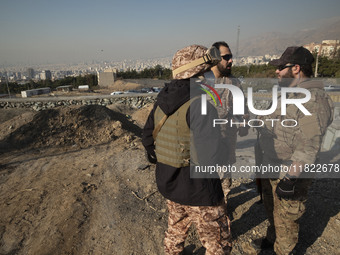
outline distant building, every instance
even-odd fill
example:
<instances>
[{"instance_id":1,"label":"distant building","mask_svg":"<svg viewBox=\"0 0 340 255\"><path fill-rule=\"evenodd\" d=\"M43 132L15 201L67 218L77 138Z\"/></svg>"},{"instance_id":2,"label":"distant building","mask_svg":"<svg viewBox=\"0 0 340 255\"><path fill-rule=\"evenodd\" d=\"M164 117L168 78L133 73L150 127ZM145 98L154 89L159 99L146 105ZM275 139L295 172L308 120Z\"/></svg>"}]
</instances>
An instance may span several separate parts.
<instances>
[{"instance_id":1,"label":"distant building","mask_svg":"<svg viewBox=\"0 0 340 255\"><path fill-rule=\"evenodd\" d=\"M338 40L323 40L322 43L313 43L307 44L303 46L311 52L316 52L320 54L318 55L329 57L333 57L335 54L340 48L340 41Z\"/></svg>"},{"instance_id":2,"label":"distant building","mask_svg":"<svg viewBox=\"0 0 340 255\"><path fill-rule=\"evenodd\" d=\"M6 82L6 81L5 77L0 76L0 84Z\"/></svg>"},{"instance_id":3,"label":"distant building","mask_svg":"<svg viewBox=\"0 0 340 255\"><path fill-rule=\"evenodd\" d=\"M34 77L34 73L35 75L34 70L33 68L28 68L27 71L27 78L29 79L33 79Z\"/></svg>"},{"instance_id":4,"label":"distant building","mask_svg":"<svg viewBox=\"0 0 340 255\"><path fill-rule=\"evenodd\" d=\"M40 75L40 79L43 80L51 80L52 76L50 71L48 70L43 70Z\"/></svg>"},{"instance_id":5,"label":"distant building","mask_svg":"<svg viewBox=\"0 0 340 255\"><path fill-rule=\"evenodd\" d=\"M21 78L21 72L15 72L14 75L15 80L21 80L22 76Z\"/></svg>"},{"instance_id":6,"label":"distant building","mask_svg":"<svg viewBox=\"0 0 340 255\"><path fill-rule=\"evenodd\" d=\"M239 57L239 58L234 60L235 65L241 65L239 66L246 65L257 65L268 64L270 60L277 58L279 58L275 55L270 55L268 54L264 56L255 56Z\"/></svg>"},{"instance_id":7,"label":"distant building","mask_svg":"<svg viewBox=\"0 0 340 255\"><path fill-rule=\"evenodd\" d=\"M107 69L103 71L105 72L98 72L98 85L102 87L108 87L113 86L116 78L116 70L114 69Z\"/></svg>"}]
</instances>

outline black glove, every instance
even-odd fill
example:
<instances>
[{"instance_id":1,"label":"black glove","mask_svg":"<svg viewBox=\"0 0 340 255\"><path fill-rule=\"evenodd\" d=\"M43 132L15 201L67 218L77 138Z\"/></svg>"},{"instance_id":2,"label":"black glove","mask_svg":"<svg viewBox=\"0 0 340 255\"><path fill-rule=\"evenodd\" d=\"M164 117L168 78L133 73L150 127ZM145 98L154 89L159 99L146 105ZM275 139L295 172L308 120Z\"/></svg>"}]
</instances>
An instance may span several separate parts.
<instances>
[{"instance_id":1,"label":"black glove","mask_svg":"<svg viewBox=\"0 0 340 255\"><path fill-rule=\"evenodd\" d=\"M239 127L238 129L238 133L240 137L244 137L244 136L248 135L249 132L248 131L249 127L247 126L245 127Z\"/></svg>"},{"instance_id":2,"label":"black glove","mask_svg":"<svg viewBox=\"0 0 340 255\"><path fill-rule=\"evenodd\" d=\"M291 176L287 174L278 184L276 188L276 193L280 200L281 198L288 199L292 199L294 198L295 184L297 180L297 178L293 176Z\"/></svg>"},{"instance_id":3,"label":"black glove","mask_svg":"<svg viewBox=\"0 0 340 255\"><path fill-rule=\"evenodd\" d=\"M147 152L146 153L147 158L150 163L155 164L157 163L157 159L155 153L151 153Z\"/></svg>"}]
</instances>

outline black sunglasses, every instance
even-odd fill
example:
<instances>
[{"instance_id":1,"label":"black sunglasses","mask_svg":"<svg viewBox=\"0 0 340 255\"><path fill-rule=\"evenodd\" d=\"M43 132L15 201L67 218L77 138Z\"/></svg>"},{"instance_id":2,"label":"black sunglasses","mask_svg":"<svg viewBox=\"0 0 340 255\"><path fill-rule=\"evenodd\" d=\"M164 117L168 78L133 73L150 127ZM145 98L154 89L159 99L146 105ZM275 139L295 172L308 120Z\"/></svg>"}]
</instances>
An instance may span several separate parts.
<instances>
[{"instance_id":1,"label":"black sunglasses","mask_svg":"<svg viewBox=\"0 0 340 255\"><path fill-rule=\"evenodd\" d=\"M295 64L291 64L287 65L284 65L280 66L279 65L277 69L280 71L281 71L287 68L295 66Z\"/></svg>"},{"instance_id":2,"label":"black sunglasses","mask_svg":"<svg viewBox=\"0 0 340 255\"><path fill-rule=\"evenodd\" d=\"M227 61L228 61L233 58L233 55L231 54L227 54L220 57L222 58Z\"/></svg>"}]
</instances>

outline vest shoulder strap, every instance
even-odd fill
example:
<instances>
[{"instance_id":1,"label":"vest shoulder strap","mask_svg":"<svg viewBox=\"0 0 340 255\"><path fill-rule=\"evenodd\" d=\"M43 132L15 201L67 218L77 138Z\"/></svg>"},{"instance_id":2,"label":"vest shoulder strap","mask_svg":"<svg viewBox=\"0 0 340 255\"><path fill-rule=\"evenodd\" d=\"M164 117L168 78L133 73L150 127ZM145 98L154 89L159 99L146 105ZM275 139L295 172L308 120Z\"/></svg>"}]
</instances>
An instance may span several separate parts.
<instances>
[{"instance_id":1,"label":"vest shoulder strap","mask_svg":"<svg viewBox=\"0 0 340 255\"><path fill-rule=\"evenodd\" d=\"M158 122L153 131L152 136L153 134L153 139L155 140L159 132L164 124L168 118L169 116L165 114L164 115L160 121ZM199 98L199 96L196 96L188 101L182 105L179 109L181 108L183 114L186 113L191 103L195 100ZM156 108L160 108L159 106Z\"/></svg>"}]
</instances>

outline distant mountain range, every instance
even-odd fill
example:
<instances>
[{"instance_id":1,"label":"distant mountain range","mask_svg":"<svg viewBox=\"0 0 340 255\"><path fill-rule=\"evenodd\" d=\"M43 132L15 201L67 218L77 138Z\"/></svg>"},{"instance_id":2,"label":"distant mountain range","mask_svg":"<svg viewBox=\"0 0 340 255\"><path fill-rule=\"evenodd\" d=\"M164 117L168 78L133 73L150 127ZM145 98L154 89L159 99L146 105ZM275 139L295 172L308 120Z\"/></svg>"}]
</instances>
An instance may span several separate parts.
<instances>
[{"instance_id":1,"label":"distant mountain range","mask_svg":"<svg viewBox=\"0 0 340 255\"><path fill-rule=\"evenodd\" d=\"M340 17L334 17L327 20L320 24L315 28L300 30L290 34L288 34L277 32L271 32L248 38L240 41L239 48L239 56L259 56L267 54L276 54L281 55L286 48L290 46L299 45L303 45L308 44L313 42L320 43L324 40L331 40L340 39Z\"/></svg>"}]
</instances>

